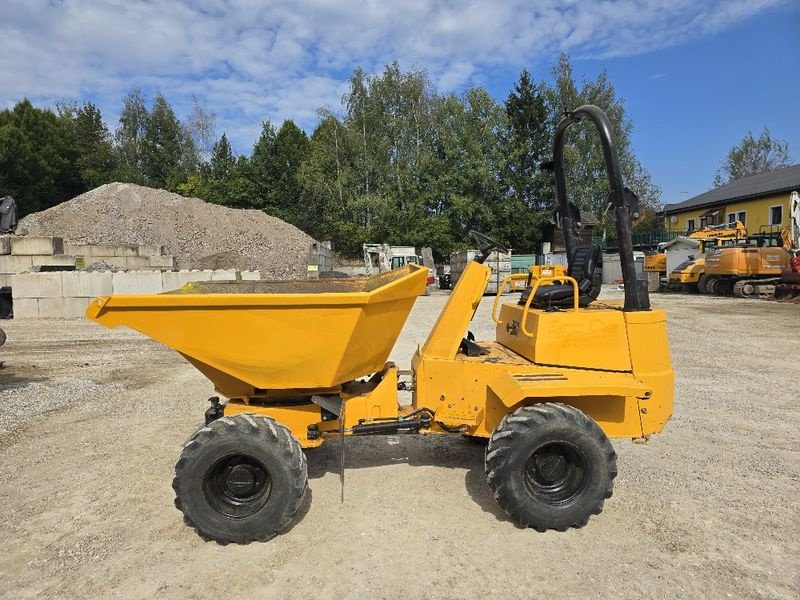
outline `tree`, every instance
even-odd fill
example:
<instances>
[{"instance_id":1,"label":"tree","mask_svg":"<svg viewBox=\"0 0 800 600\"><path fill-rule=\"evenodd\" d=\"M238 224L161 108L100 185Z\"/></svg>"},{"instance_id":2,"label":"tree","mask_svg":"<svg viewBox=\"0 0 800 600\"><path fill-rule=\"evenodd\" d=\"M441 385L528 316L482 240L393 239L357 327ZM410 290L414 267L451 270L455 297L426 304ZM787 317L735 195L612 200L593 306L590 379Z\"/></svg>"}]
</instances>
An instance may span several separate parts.
<instances>
[{"instance_id":1,"label":"tree","mask_svg":"<svg viewBox=\"0 0 800 600\"><path fill-rule=\"evenodd\" d=\"M163 95L159 93L155 97L151 110L146 119L142 141L142 169L146 185L174 190L177 185L186 180L197 168L195 147L188 131L177 118L171 106Z\"/></svg>"},{"instance_id":2,"label":"tree","mask_svg":"<svg viewBox=\"0 0 800 600\"><path fill-rule=\"evenodd\" d=\"M603 69L595 81L584 79L579 90L575 84L572 67L567 54L562 54L557 65L553 68L554 86L545 90L552 131L566 112L585 104L595 104L605 111L610 121L624 183L637 194L643 211L653 213L661 208L660 189L654 184L648 172L639 162L634 153L630 139L633 126L625 111L623 100L617 97L615 89L608 76L608 72ZM567 134L564 152L569 197L582 210L590 212L601 219L601 226L604 232L613 230L610 218L606 216L609 190L601 144L595 127L588 123L582 126L572 127Z\"/></svg>"},{"instance_id":3,"label":"tree","mask_svg":"<svg viewBox=\"0 0 800 600\"><path fill-rule=\"evenodd\" d=\"M144 97L140 89L134 89L129 92L123 100L123 106L119 120L119 127L115 134L115 147L118 164L118 180L142 184L146 183L146 177L144 171L144 140L147 123L149 116Z\"/></svg>"},{"instance_id":4,"label":"tree","mask_svg":"<svg viewBox=\"0 0 800 600\"><path fill-rule=\"evenodd\" d=\"M518 81L506 100L505 107L508 125L502 136L503 153L506 157L503 179L506 196L498 227L505 239L514 240L515 249L532 251L541 239L544 227L551 217L554 209L554 197L552 176L540 169L540 164L551 158L551 131L549 127L549 115L544 93L547 87L535 84L527 70L523 70Z\"/></svg>"},{"instance_id":5,"label":"tree","mask_svg":"<svg viewBox=\"0 0 800 600\"><path fill-rule=\"evenodd\" d=\"M76 154L76 161L81 180L85 189L90 189L114 180L116 168L116 162L110 135L107 127L103 120L99 108L89 101L79 107L75 104L61 104L57 105L60 117L64 122L70 134L70 142Z\"/></svg>"},{"instance_id":6,"label":"tree","mask_svg":"<svg viewBox=\"0 0 800 600\"><path fill-rule=\"evenodd\" d=\"M772 138L766 126L757 140L753 137L752 130L748 132L739 144L731 149L716 174L714 180L714 186L720 186L741 178L768 172L785 167L792 166L787 141Z\"/></svg>"},{"instance_id":7,"label":"tree","mask_svg":"<svg viewBox=\"0 0 800 600\"><path fill-rule=\"evenodd\" d=\"M0 111L0 195L11 195L17 200L20 216L48 208L80 193L83 189L76 161L76 154L72 141L71 133L65 122L48 109L35 108L28 99L23 99L12 108Z\"/></svg>"},{"instance_id":8,"label":"tree","mask_svg":"<svg viewBox=\"0 0 800 600\"><path fill-rule=\"evenodd\" d=\"M264 209L268 212L275 207L270 206L270 191L272 187L273 165L277 132L269 120L264 120L262 124L262 129L260 135L253 148L249 163L249 178L253 186L253 192L252 207Z\"/></svg>"},{"instance_id":9,"label":"tree","mask_svg":"<svg viewBox=\"0 0 800 600\"><path fill-rule=\"evenodd\" d=\"M303 205L301 188L297 177L300 168L307 155L309 143L308 136L291 120L285 120L275 137L270 177L269 205L275 207L277 216L297 225L306 222L309 217Z\"/></svg>"},{"instance_id":10,"label":"tree","mask_svg":"<svg viewBox=\"0 0 800 600\"><path fill-rule=\"evenodd\" d=\"M429 165L425 174L428 180L426 187L432 192L428 208L433 217L443 219L447 226L448 239L436 239L438 252L446 254L467 242L469 231L473 229L504 237L502 217L498 213L504 198L501 179L506 159L498 142L507 125L505 110L482 88L471 88L460 97L453 94L439 100L434 122L436 160Z\"/></svg>"},{"instance_id":11,"label":"tree","mask_svg":"<svg viewBox=\"0 0 800 600\"><path fill-rule=\"evenodd\" d=\"M186 126L197 153L196 159L199 164L207 163L210 159L215 145L215 134L216 114L212 111L210 111L193 95L191 99L192 105L192 111L187 120Z\"/></svg>"}]
</instances>

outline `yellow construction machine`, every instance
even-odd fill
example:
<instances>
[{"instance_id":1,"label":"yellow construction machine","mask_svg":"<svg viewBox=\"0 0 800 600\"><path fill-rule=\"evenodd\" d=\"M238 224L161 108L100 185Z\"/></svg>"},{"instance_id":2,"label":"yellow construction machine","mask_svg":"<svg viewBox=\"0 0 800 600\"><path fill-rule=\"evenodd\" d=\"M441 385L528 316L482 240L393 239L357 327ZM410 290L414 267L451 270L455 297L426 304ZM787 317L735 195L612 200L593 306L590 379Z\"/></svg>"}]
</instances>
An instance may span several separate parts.
<instances>
[{"instance_id":1,"label":"yellow construction machine","mask_svg":"<svg viewBox=\"0 0 800 600\"><path fill-rule=\"evenodd\" d=\"M680 291L694 292L699 291L706 293L698 284L705 268L705 255L709 248L735 243L747 237L747 229L739 220L734 223L726 225L713 225L694 231L688 235L687 239L694 240L698 243L697 253L682 262L669 272L668 282L671 287ZM665 252L645 257L645 271L648 270L648 258L652 259L650 265L655 264L653 257L659 257L664 256L664 272L667 268Z\"/></svg>"},{"instance_id":2,"label":"yellow construction machine","mask_svg":"<svg viewBox=\"0 0 800 600\"><path fill-rule=\"evenodd\" d=\"M782 271L790 266L790 249L783 246L783 239L780 231L762 231L732 245L710 248L706 254L704 272L698 284L698 289L704 293L720 295L733 295L741 297L759 297L770 298L774 296L775 287L780 281Z\"/></svg>"},{"instance_id":3,"label":"yellow construction machine","mask_svg":"<svg viewBox=\"0 0 800 600\"><path fill-rule=\"evenodd\" d=\"M492 272L482 261L502 244L473 231L482 255L469 263L448 299L426 342L414 354L406 387L413 390L411 405L398 404L401 371L387 359L417 297L425 291L427 269L414 264L365 279L288 281L208 282L189 284L174 294L101 296L90 304L86 316L108 327L126 325L175 349L210 379L227 402L212 397L204 425L184 444L173 483L176 507L202 536L223 543L267 540L286 528L295 517L307 488L307 459L303 451L333 440L342 444L342 479L344 475L344 441L346 437L382 434L466 435L487 440L485 466L487 483L498 503L516 523L541 531L584 526L591 515L600 513L617 474L616 453L608 438L644 438L662 430L672 413L674 378L669 355L665 312L650 308L646 281L637 280L631 244L631 221L637 212L635 195L624 187L607 116L596 106L580 106L558 124L553 147L558 214L570 260L567 275L535 278L517 301L501 303L500 289L494 303L495 340L476 343L468 331ZM566 130L585 119L597 126L603 147L618 237L625 289L624 303L598 302L600 247L578 243L576 207L567 201L563 154Z\"/></svg>"}]
</instances>

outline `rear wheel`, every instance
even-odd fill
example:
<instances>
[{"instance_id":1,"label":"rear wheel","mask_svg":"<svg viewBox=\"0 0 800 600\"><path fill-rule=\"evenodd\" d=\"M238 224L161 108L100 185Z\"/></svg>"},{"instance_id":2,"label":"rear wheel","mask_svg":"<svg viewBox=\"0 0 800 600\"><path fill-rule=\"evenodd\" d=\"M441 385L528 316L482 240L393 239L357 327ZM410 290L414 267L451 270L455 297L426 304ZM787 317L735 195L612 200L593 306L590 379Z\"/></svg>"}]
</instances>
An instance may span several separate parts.
<instances>
[{"instance_id":1,"label":"rear wheel","mask_svg":"<svg viewBox=\"0 0 800 600\"><path fill-rule=\"evenodd\" d=\"M176 493L175 506L183 512L186 523L195 528L201 536L224 544L232 542L243 544L253 541L267 541L289 525L300 507L307 485L307 470L305 457L298 442L287 428L268 417L244 414L218 419L198 431L187 443L177 464L173 487Z\"/></svg>"},{"instance_id":2,"label":"rear wheel","mask_svg":"<svg viewBox=\"0 0 800 600\"><path fill-rule=\"evenodd\" d=\"M544 403L523 407L505 417L493 433L486 450L486 478L497 502L517 524L543 531L550 529L564 531L571 527L583 527L592 514L599 514L606 499L612 495L614 479L617 473L615 452L607 437L594 421L576 408L558 403Z\"/></svg>"}]
</instances>

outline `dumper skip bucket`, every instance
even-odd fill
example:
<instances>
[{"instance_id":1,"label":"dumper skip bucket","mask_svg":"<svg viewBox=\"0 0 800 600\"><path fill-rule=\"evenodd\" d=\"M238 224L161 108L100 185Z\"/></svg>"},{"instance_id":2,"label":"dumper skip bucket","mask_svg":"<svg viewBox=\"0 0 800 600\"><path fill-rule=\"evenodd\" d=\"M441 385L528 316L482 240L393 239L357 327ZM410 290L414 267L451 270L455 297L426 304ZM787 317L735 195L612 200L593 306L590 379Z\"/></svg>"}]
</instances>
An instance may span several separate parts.
<instances>
[{"instance_id":1,"label":"dumper skip bucket","mask_svg":"<svg viewBox=\"0 0 800 600\"><path fill-rule=\"evenodd\" d=\"M201 282L188 284L177 292L145 295L118 295L98 297L87 307L87 317L109 328L125 325L179 352L214 382L218 391L230 397L245 385L260 390L331 388L382 369L417 297L425 292L427 269L416 265L409 266L368 278L280 281Z\"/></svg>"}]
</instances>

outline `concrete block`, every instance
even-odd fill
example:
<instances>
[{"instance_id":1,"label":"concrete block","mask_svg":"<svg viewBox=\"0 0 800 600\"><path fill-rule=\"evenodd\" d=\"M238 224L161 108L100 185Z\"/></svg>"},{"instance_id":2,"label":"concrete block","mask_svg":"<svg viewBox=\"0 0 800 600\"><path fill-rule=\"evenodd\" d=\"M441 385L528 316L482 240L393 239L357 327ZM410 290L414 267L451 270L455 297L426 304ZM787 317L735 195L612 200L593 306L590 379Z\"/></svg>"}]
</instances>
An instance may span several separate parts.
<instances>
[{"instance_id":1,"label":"concrete block","mask_svg":"<svg viewBox=\"0 0 800 600\"><path fill-rule=\"evenodd\" d=\"M11 280L12 274L0 274L0 288L10 286L11 284Z\"/></svg>"},{"instance_id":2,"label":"concrete block","mask_svg":"<svg viewBox=\"0 0 800 600\"><path fill-rule=\"evenodd\" d=\"M113 292L113 286L112 273L107 271L99 272L74 272L62 272L62 288L64 297L93 298L99 296L111 295Z\"/></svg>"},{"instance_id":3,"label":"concrete block","mask_svg":"<svg viewBox=\"0 0 800 600\"><path fill-rule=\"evenodd\" d=\"M30 270L33 264L33 260L31 256L22 256L0 255L0 273L21 273Z\"/></svg>"},{"instance_id":4,"label":"concrete block","mask_svg":"<svg viewBox=\"0 0 800 600\"><path fill-rule=\"evenodd\" d=\"M15 302L17 298L59 298L63 297L62 281L62 272L40 272L38 273L26 273L13 275L11 279L12 295Z\"/></svg>"},{"instance_id":5,"label":"concrete block","mask_svg":"<svg viewBox=\"0 0 800 600\"><path fill-rule=\"evenodd\" d=\"M241 272L241 280L260 280L261 276L260 271L253 271L245 270Z\"/></svg>"},{"instance_id":6,"label":"concrete block","mask_svg":"<svg viewBox=\"0 0 800 600\"><path fill-rule=\"evenodd\" d=\"M115 256L115 246L109 245L88 245L89 255L93 257L111 257Z\"/></svg>"},{"instance_id":7,"label":"concrete block","mask_svg":"<svg viewBox=\"0 0 800 600\"><path fill-rule=\"evenodd\" d=\"M86 256L85 259L85 265L88 266L95 263L103 262L107 264L122 268L127 268L127 257L101 256Z\"/></svg>"},{"instance_id":8,"label":"concrete block","mask_svg":"<svg viewBox=\"0 0 800 600\"><path fill-rule=\"evenodd\" d=\"M10 236L0 236L0 255L8 255L11 251L11 247Z\"/></svg>"},{"instance_id":9,"label":"concrete block","mask_svg":"<svg viewBox=\"0 0 800 600\"><path fill-rule=\"evenodd\" d=\"M149 261L149 266L154 268L175 269L175 257L170 255L152 255L145 258L145 260Z\"/></svg>"},{"instance_id":10,"label":"concrete block","mask_svg":"<svg viewBox=\"0 0 800 600\"><path fill-rule=\"evenodd\" d=\"M113 291L114 294L145 294L160 293L162 290L162 274L157 271L131 271L113 273L112 277Z\"/></svg>"},{"instance_id":11,"label":"concrete block","mask_svg":"<svg viewBox=\"0 0 800 600\"><path fill-rule=\"evenodd\" d=\"M184 271L165 271L161 273L164 291L171 291L179 289L187 283L198 281L210 281L210 272L196 271Z\"/></svg>"},{"instance_id":12,"label":"concrete block","mask_svg":"<svg viewBox=\"0 0 800 600\"><path fill-rule=\"evenodd\" d=\"M11 254L19 256L48 255L64 254L63 238L57 237L18 236L10 237L11 245Z\"/></svg>"},{"instance_id":13,"label":"concrete block","mask_svg":"<svg viewBox=\"0 0 800 600\"><path fill-rule=\"evenodd\" d=\"M65 254L75 256L79 256L86 257L90 256L90 245L76 245L64 244L64 250Z\"/></svg>"},{"instance_id":14,"label":"concrete block","mask_svg":"<svg viewBox=\"0 0 800 600\"><path fill-rule=\"evenodd\" d=\"M211 272L211 281L229 281L237 279L237 271L232 269L218 269Z\"/></svg>"},{"instance_id":15,"label":"concrete block","mask_svg":"<svg viewBox=\"0 0 800 600\"><path fill-rule=\"evenodd\" d=\"M39 314L38 305L39 299L21 298L15 298L13 301L14 318L38 318Z\"/></svg>"},{"instance_id":16,"label":"concrete block","mask_svg":"<svg viewBox=\"0 0 800 600\"><path fill-rule=\"evenodd\" d=\"M127 256L125 257L115 257L116 261L124 260L126 269L132 270L151 269L150 257Z\"/></svg>"},{"instance_id":17,"label":"concrete block","mask_svg":"<svg viewBox=\"0 0 800 600\"><path fill-rule=\"evenodd\" d=\"M138 249L138 245L120 245L118 246L112 246L114 256L127 257L139 257Z\"/></svg>"},{"instance_id":18,"label":"concrete block","mask_svg":"<svg viewBox=\"0 0 800 600\"><path fill-rule=\"evenodd\" d=\"M33 256L32 259L33 265L48 266L71 267L75 267L75 257L70 255L54 255L52 256Z\"/></svg>"},{"instance_id":19,"label":"concrete block","mask_svg":"<svg viewBox=\"0 0 800 600\"><path fill-rule=\"evenodd\" d=\"M165 252L164 246L140 245L138 248L138 256L164 256Z\"/></svg>"},{"instance_id":20,"label":"concrete block","mask_svg":"<svg viewBox=\"0 0 800 600\"><path fill-rule=\"evenodd\" d=\"M39 300L39 317L44 318L53 317L66 318L83 317L91 298L43 298Z\"/></svg>"}]
</instances>

